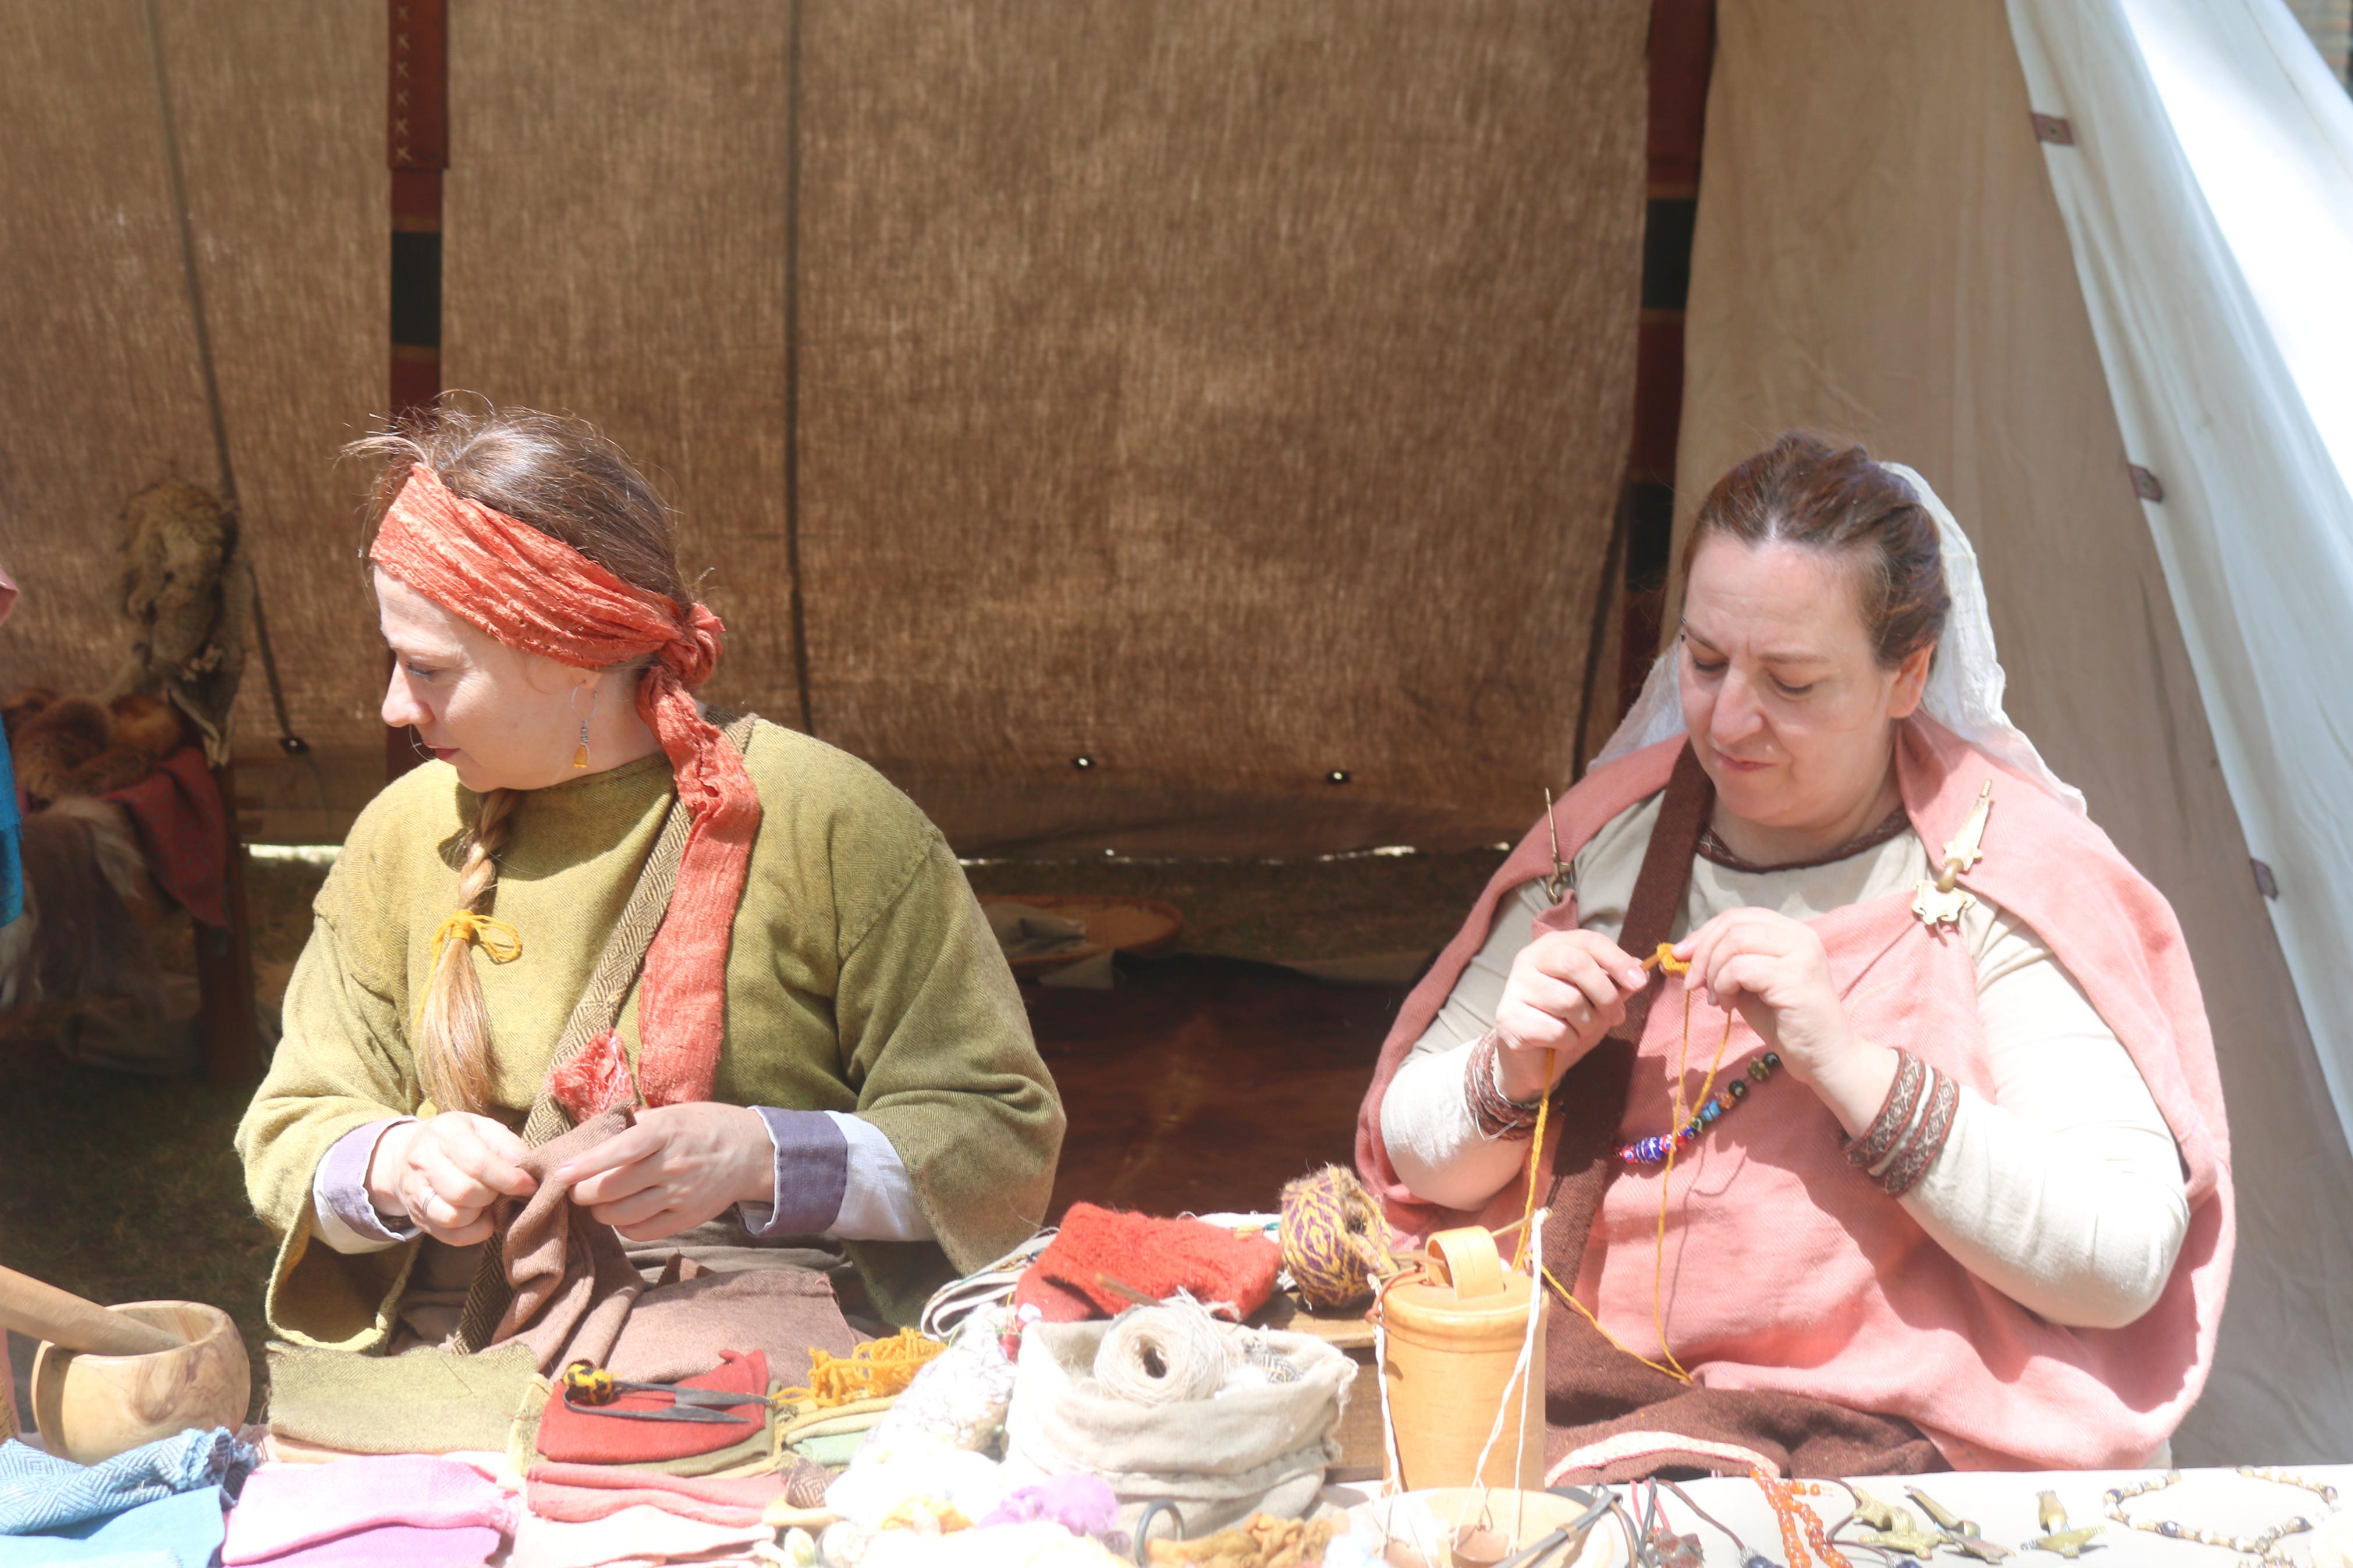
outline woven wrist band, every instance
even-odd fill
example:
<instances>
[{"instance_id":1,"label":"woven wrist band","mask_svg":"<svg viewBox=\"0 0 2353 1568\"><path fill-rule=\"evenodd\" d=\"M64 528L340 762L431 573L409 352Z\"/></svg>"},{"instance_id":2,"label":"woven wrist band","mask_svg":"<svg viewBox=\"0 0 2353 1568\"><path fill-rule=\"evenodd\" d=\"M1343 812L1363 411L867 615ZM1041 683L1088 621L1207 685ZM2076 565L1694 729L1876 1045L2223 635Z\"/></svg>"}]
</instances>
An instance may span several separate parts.
<instances>
[{"instance_id":1,"label":"woven wrist band","mask_svg":"<svg viewBox=\"0 0 2353 1568\"><path fill-rule=\"evenodd\" d=\"M1907 1051L1898 1048L1899 1071L1873 1123L1845 1151L1849 1163L1867 1171L1885 1158L1912 1122L1927 1074L1919 1059Z\"/></svg>"},{"instance_id":2,"label":"woven wrist band","mask_svg":"<svg viewBox=\"0 0 2353 1568\"><path fill-rule=\"evenodd\" d=\"M1876 1178L1880 1185L1893 1197L1900 1198L1920 1180L1944 1146L1957 1110L1958 1090L1955 1080L1940 1073L1931 1073L1934 1085L1917 1129L1900 1152Z\"/></svg>"},{"instance_id":3,"label":"woven wrist band","mask_svg":"<svg viewBox=\"0 0 2353 1568\"><path fill-rule=\"evenodd\" d=\"M1474 1046L1467 1063L1463 1086L1466 1104L1481 1135L1491 1140L1525 1138L1532 1134L1543 1095L1524 1103L1507 1099L1498 1085L1500 1046L1493 1030L1487 1031Z\"/></svg>"}]
</instances>

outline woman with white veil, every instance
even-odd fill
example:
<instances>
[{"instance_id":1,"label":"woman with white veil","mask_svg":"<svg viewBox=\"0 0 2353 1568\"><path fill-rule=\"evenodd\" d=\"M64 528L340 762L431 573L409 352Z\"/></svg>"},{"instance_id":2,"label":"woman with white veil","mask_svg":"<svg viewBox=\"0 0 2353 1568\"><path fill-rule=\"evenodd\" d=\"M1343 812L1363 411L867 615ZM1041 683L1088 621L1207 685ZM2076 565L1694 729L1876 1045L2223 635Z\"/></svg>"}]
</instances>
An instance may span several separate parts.
<instances>
[{"instance_id":1,"label":"woman with white veil","mask_svg":"<svg viewBox=\"0 0 2353 1568\"><path fill-rule=\"evenodd\" d=\"M2210 1365L2231 1250L2228 1144L2207 1021L2170 909L2117 853L2009 719L1975 557L1956 522L1917 473L1795 434L1728 472L1700 507L1684 555L1687 586L1679 636L1595 769L1526 837L1399 1016L1359 1121L1359 1164L1398 1223L1418 1231L1551 1208L1538 1248L1556 1299L1547 1331L1549 1469L1556 1479L1721 1468L1835 1475L1960 1467L2033 1469L2141 1465L2164 1449Z\"/></svg>"}]
</instances>

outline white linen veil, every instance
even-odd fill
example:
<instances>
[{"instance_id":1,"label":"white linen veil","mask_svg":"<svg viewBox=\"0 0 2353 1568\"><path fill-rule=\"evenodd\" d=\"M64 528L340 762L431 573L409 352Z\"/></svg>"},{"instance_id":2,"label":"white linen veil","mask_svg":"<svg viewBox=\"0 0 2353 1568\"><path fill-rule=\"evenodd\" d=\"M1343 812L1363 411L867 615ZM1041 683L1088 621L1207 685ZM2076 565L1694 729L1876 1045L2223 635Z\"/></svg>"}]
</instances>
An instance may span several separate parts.
<instances>
[{"instance_id":1,"label":"white linen veil","mask_svg":"<svg viewBox=\"0 0 2353 1568\"><path fill-rule=\"evenodd\" d=\"M2007 678L1997 656L1981 574L1973 547L1941 499L1919 474L1902 464L1882 463L1882 468L1904 480L1934 520L1939 531L1941 567L1952 605L1934 657L1921 710L1989 757L2042 785L2081 814L2086 809L2083 795L2051 771L2030 739L2012 723L2002 708ZM1676 644L1654 662L1637 701L1594 761L1599 764L1684 733L1676 666L1681 646Z\"/></svg>"}]
</instances>

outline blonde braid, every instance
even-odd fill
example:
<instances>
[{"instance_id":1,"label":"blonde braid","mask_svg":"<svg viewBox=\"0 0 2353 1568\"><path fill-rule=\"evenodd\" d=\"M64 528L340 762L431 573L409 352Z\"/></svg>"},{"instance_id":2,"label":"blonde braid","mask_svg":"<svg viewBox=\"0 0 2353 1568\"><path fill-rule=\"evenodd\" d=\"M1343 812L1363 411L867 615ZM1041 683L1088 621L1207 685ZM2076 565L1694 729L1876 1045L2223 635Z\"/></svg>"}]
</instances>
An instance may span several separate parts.
<instances>
[{"instance_id":1,"label":"blonde braid","mask_svg":"<svg viewBox=\"0 0 2353 1568\"><path fill-rule=\"evenodd\" d=\"M425 1092L438 1109L485 1112L491 1104L490 1033L485 1005L470 949L482 940L472 925L452 922L442 928L450 940L437 934L433 965L418 1016L413 1050ZM518 791L500 789L482 795L477 820L459 872L458 900L461 914L486 915L497 885L499 856L504 847Z\"/></svg>"}]
</instances>

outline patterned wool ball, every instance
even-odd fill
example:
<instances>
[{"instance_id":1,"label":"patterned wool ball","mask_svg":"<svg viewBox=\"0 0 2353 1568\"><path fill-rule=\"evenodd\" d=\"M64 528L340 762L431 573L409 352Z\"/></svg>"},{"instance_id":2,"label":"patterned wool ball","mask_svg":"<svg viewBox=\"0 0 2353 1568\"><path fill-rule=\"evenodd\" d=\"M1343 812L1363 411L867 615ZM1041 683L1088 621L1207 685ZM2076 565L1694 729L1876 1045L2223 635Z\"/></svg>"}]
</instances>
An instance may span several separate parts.
<instances>
[{"instance_id":1,"label":"patterned wool ball","mask_svg":"<svg viewBox=\"0 0 2353 1568\"><path fill-rule=\"evenodd\" d=\"M1334 1164L1291 1182L1282 1192L1280 1241L1283 1261L1303 1298L1317 1309L1344 1309L1370 1299L1377 1278L1398 1268L1393 1250L1398 1242L1379 1207L1354 1173Z\"/></svg>"}]
</instances>

